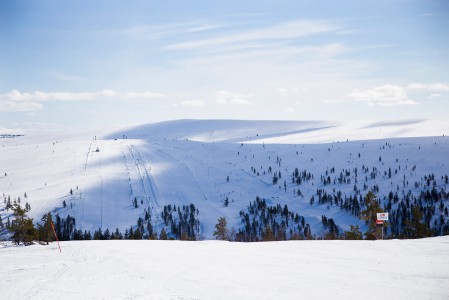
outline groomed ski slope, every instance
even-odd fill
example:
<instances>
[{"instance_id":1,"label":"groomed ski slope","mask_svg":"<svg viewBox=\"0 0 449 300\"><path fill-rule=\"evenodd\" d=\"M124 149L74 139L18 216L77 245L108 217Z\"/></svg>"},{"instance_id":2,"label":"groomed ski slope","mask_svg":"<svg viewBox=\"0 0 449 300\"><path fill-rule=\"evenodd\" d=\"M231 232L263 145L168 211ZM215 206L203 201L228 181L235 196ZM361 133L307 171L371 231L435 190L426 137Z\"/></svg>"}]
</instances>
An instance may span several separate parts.
<instances>
[{"instance_id":1,"label":"groomed ski slope","mask_svg":"<svg viewBox=\"0 0 449 300\"><path fill-rule=\"evenodd\" d=\"M412 120L386 123L370 122L268 121L208 120L180 120L139 126L113 132L101 131L97 133L31 133L21 137L0 139L0 192L4 198L21 199L22 203L29 202L31 206L30 216L39 221L43 214L50 211L63 217L70 215L76 218L76 229L93 231L99 228L112 231L118 228L122 231L136 224L137 219L144 216L145 211L151 211L153 225L160 231L162 224L160 214L165 205L183 206L192 203L199 209L200 233L202 238L210 239L218 217L225 216L230 227L240 228L239 212L247 207L258 196L266 199L268 205L287 204L289 209L302 215L310 226L313 234L322 235L325 231L321 223L321 215L333 218L342 230L348 230L349 225L358 225L364 230L364 222L334 206L314 204L310 205L309 201L319 188L340 190L349 196L353 194L354 180L353 173L349 184L332 184L324 188L319 178L334 166L337 175L344 169L361 171L362 167L377 168L380 175L368 182L369 190L375 185L380 187L380 199L398 186L406 192L421 193L422 187L414 188L414 181L421 181L424 176L434 173L438 181L438 189L447 187L439 178L449 173L449 120ZM291 175L296 167L313 174L315 179L299 186L291 182ZM4 223L12 212L4 210L5 202L0 201L0 213ZM273 186L273 173L268 172L269 167L283 175L278 184ZM391 179L383 175L391 167L394 171ZM360 190L364 184L364 173L357 184ZM404 175L411 184L403 189ZM303 197L294 193L300 187ZM227 196L229 203L228 208L223 205ZM132 203L135 199L139 205L136 209ZM287 185L286 191L283 185L285 180ZM277 158L283 160L278 165Z\"/></svg>"},{"instance_id":2,"label":"groomed ski slope","mask_svg":"<svg viewBox=\"0 0 449 300\"><path fill-rule=\"evenodd\" d=\"M440 237L417 240L357 241L301 241L250 243L236 243L212 241L191 242L171 241L78 241L61 243L62 254L55 243L48 246L35 245L27 247L0 247L0 298L5 299L380 299L447 299L449 295L449 237Z\"/></svg>"}]
</instances>

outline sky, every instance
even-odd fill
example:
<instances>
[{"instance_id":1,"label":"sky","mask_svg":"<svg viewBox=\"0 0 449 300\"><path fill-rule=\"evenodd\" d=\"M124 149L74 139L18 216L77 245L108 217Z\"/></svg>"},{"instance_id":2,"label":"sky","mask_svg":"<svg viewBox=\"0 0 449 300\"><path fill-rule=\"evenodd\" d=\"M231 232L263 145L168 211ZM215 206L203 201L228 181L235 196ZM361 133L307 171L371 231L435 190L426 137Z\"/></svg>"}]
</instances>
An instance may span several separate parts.
<instances>
[{"instance_id":1,"label":"sky","mask_svg":"<svg viewBox=\"0 0 449 300\"><path fill-rule=\"evenodd\" d=\"M444 0L311 1L307 0L147 1L86 0L76 1L47 0L37 1L0 1L0 131L40 131L53 129L122 126L178 119L323 120L357 120L434 119L449 118L449 2Z\"/></svg>"}]
</instances>

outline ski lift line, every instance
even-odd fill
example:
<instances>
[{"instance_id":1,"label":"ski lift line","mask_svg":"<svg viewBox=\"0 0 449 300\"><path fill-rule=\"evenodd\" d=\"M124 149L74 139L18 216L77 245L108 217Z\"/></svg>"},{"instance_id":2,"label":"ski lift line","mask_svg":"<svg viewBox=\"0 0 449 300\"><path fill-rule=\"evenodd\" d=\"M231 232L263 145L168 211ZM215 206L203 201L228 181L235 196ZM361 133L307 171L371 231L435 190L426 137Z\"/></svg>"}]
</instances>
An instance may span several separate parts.
<instances>
[{"instance_id":1,"label":"ski lift line","mask_svg":"<svg viewBox=\"0 0 449 300\"><path fill-rule=\"evenodd\" d=\"M128 180L130 189L130 196L134 195L133 194L132 185L131 186L130 170L126 157L126 155L123 148L123 143L120 143L123 156L123 158L126 168L128 176Z\"/></svg>"},{"instance_id":2,"label":"ski lift line","mask_svg":"<svg viewBox=\"0 0 449 300\"><path fill-rule=\"evenodd\" d=\"M151 193L152 196L157 207L160 208L160 205L158 199L162 199L162 194L161 196L157 188L153 183L150 175L145 167L144 161L140 153L137 148L133 145L132 144L129 148L134 160L135 160L135 156L134 152L135 150L136 154L140 160L141 161L139 162L144 164L143 168L145 173L142 177L141 171L140 173L140 168L138 168L142 181L142 185L144 186L144 182L143 177L144 177L146 176ZM150 198L146 192L146 195L148 200L148 204L151 205L150 200L151 196Z\"/></svg>"},{"instance_id":3,"label":"ski lift line","mask_svg":"<svg viewBox=\"0 0 449 300\"><path fill-rule=\"evenodd\" d=\"M91 142L89 146L88 152L87 153L85 165L85 169L84 171L88 170L87 169L88 162L90 153L91 153L91 149L94 142Z\"/></svg>"},{"instance_id":4,"label":"ski lift line","mask_svg":"<svg viewBox=\"0 0 449 300\"><path fill-rule=\"evenodd\" d=\"M135 150L139 155L140 156L140 154L136 148L132 145L128 145L128 148L131 155L138 171L140 179L141 185L142 183L142 188L145 195L145 199L147 200L149 206L151 206L151 202L150 201L151 197L148 194L147 190L146 190L143 178L142 173L139 166L138 159L136 158L136 154L133 154ZM159 207L158 198L154 193L154 188L151 183L151 182L148 176L148 181L150 186L150 190L153 197L156 205ZM146 172L146 168L144 167L145 172ZM141 158L139 159L143 162Z\"/></svg>"},{"instance_id":5,"label":"ski lift line","mask_svg":"<svg viewBox=\"0 0 449 300\"><path fill-rule=\"evenodd\" d=\"M103 220L104 208L103 204L104 200L104 182L103 177L101 173L102 173L102 164L101 155L99 159L100 161L100 168L101 186L101 224L100 222L101 227L99 228L103 229Z\"/></svg>"},{"instance_id":6,"label":"ski lift line","mask_svg":"<svg viewBox=\"0 0 449 300\"><path fill-rule=\"evenodd\" d=\"M135 156L132 150L132 146L128 146L134 162L136 167L138 171L139 176L141 185L142 186L142 190L145 196L148 197L148 194L145 187L142 176L139 165L138 160Z\"/></svg>"}]
</instances>

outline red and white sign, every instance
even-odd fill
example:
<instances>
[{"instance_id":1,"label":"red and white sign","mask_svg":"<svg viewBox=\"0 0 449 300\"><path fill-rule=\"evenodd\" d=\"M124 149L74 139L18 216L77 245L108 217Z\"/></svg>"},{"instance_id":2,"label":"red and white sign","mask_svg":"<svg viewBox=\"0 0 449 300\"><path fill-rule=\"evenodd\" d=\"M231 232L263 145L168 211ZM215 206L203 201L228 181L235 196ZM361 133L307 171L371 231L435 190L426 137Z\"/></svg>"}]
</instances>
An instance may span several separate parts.
<instances>
[{"instance_id":1,"label":"red and white sign","mask_svg":"<svg viewBox=\"0 0 449 300\"><path fill-rule=\"evenodd\" d=\"M380 225L383 224L383 220L376 220L376 224Z\"/></svg>"},{"instance_id":2,"label":"red and white sign","mask_svg":"<svg viewBox=\"0 0 449 300\"><path fill-rule=\"evenodd\" d=\"M377 220L386 221L388 221L389 217L389 213L377 213Z\"/></svg>"}]
</instances>

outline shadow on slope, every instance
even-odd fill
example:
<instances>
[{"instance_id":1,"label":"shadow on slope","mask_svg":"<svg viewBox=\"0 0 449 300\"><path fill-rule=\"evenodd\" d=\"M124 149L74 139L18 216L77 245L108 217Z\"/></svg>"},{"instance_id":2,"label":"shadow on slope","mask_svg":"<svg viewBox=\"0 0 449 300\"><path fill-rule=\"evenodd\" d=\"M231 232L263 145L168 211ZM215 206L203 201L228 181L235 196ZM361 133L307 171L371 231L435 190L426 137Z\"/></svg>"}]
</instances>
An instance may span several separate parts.
<instances>
[{"instance_id":1,"label":"shadow on slope","mask_svg":"<svg viewBox=\"0 0 449 300\"><path fill-rule=\"evenodd\" d=\"M105 137L107 139L120 139L125 136L129 139L152 139L189 140L207 142L241 142L262 137L270 137L323 129L331 127L329 122L313 121L259 121L237 120L176 120L130 127L110 134Z\"/></svg>"}]
</instances>

